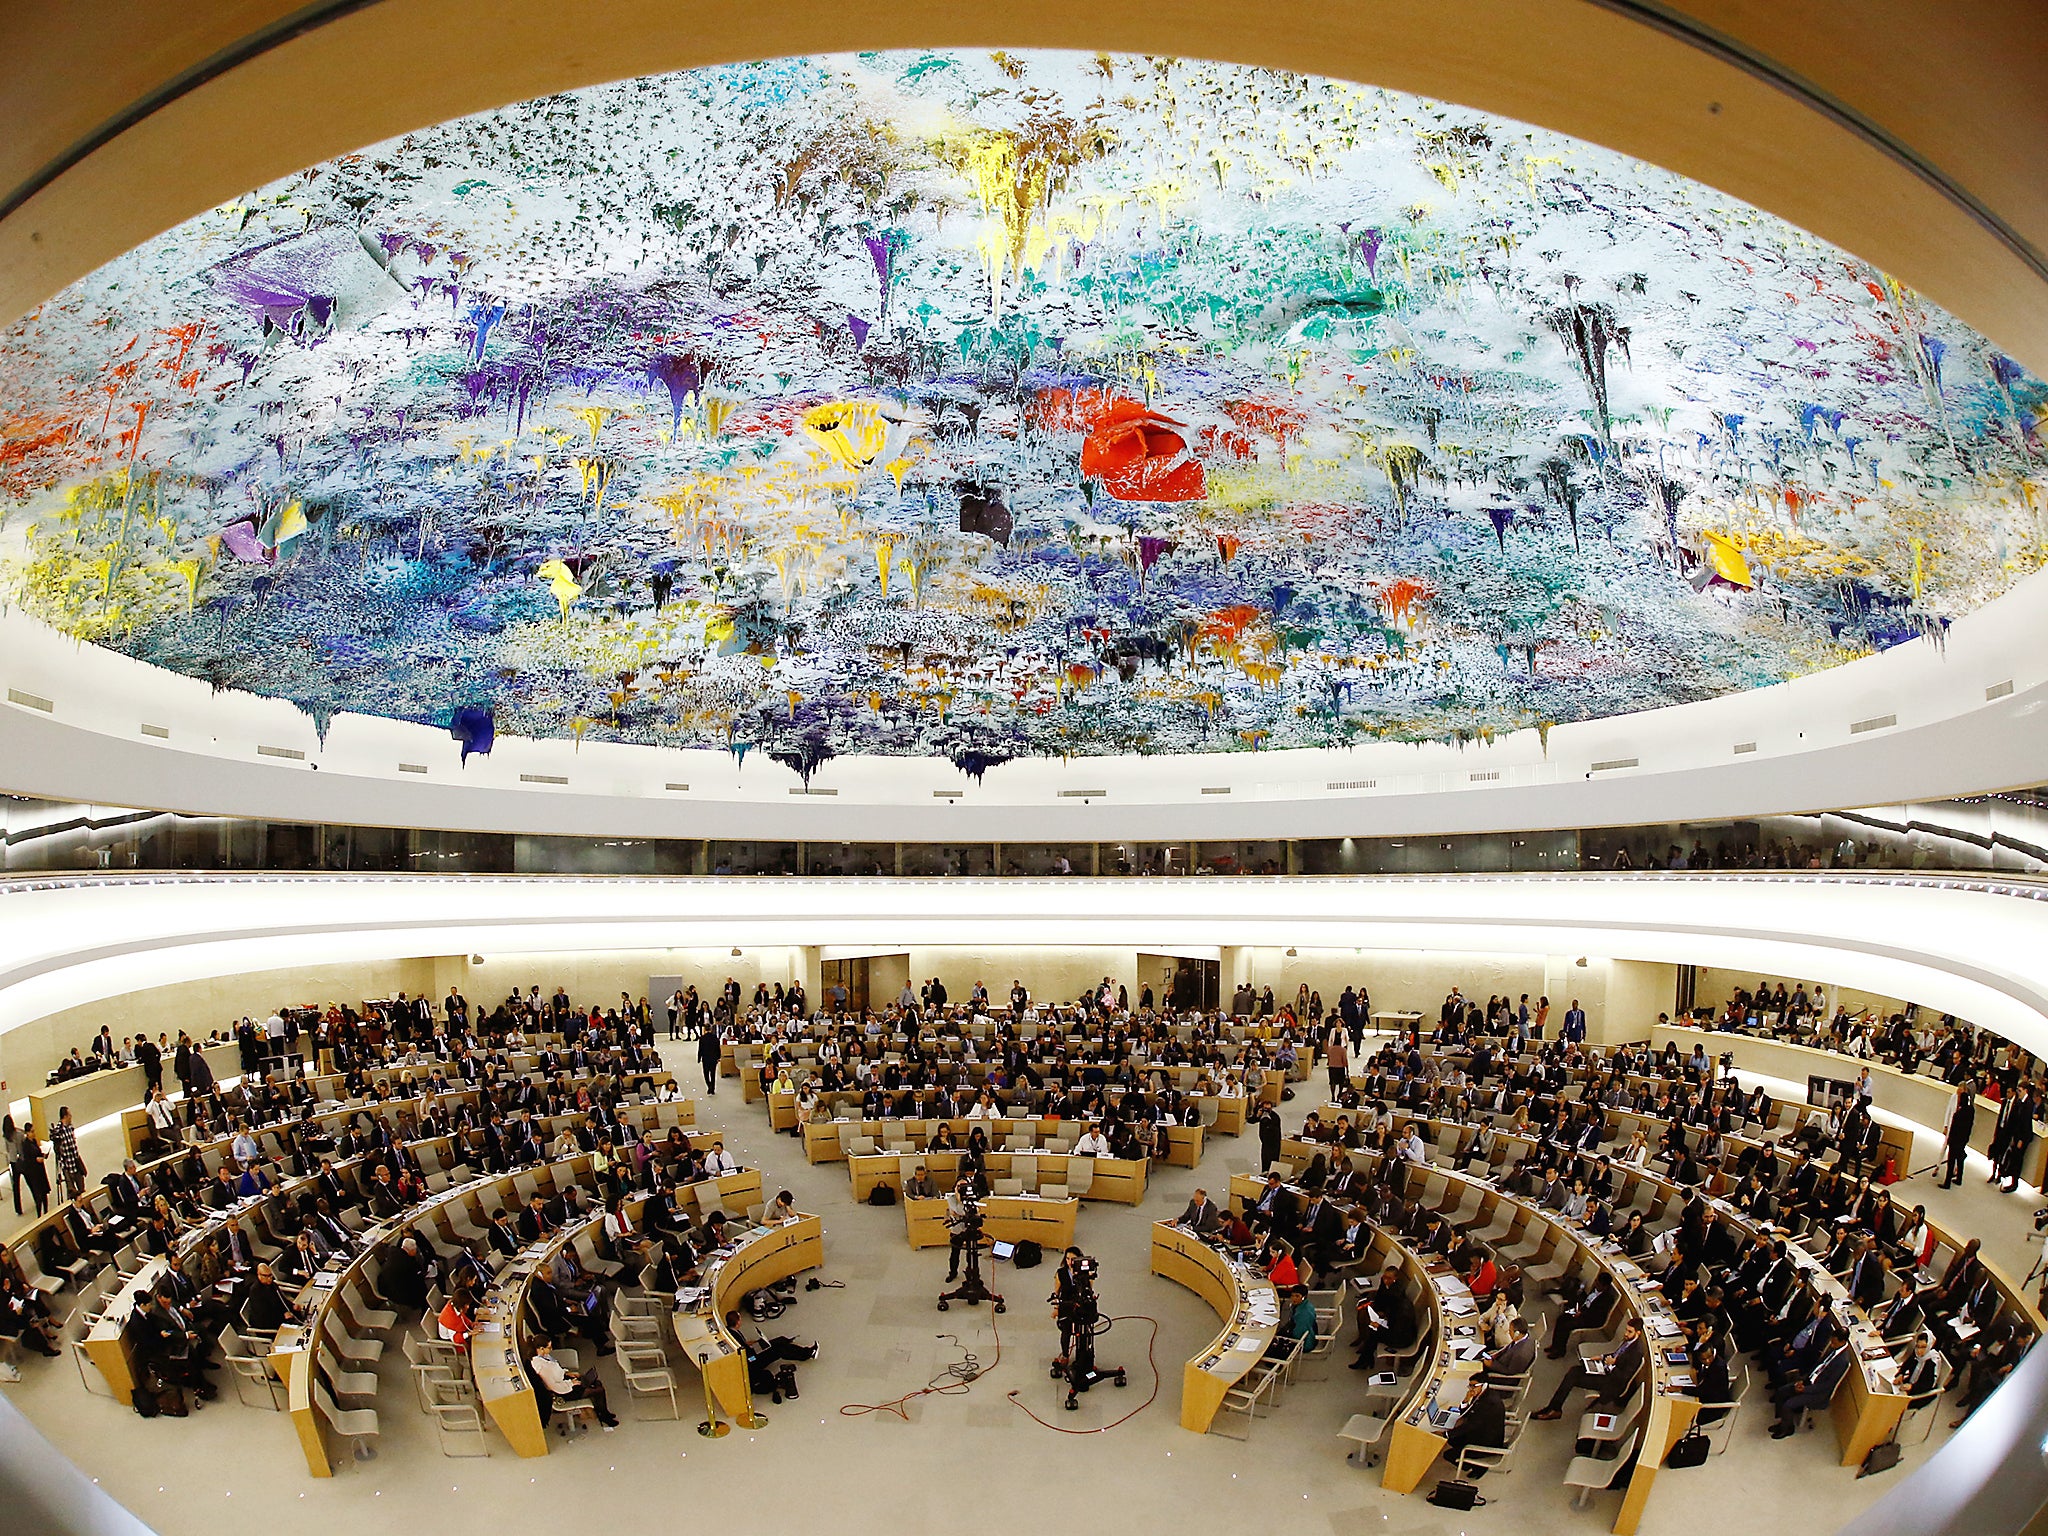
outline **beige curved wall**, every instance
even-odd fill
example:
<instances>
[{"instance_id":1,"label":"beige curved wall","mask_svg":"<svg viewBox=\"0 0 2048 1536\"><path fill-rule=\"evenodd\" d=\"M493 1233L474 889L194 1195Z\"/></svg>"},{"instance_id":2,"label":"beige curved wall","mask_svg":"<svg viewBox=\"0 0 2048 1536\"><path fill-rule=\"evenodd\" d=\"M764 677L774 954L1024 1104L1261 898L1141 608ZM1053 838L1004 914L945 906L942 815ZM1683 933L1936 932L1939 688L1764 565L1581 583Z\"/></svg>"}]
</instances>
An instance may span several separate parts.
<instances>
[{"instance_id":1,"label":"beige curved wall","mask_svg":"<svg viewBox=\"0 0 2048 1536\"><path fill-rule=\"evenodd\" d=\"M595 81L716 62L807 52L926 46L1041 46L1178 53L1322 73L1443 97L1575 134L1695 177L1770 210L1886 268L1983 331L2038 372L2048 372L2048 182L2039 169L2048 138L2048 53L2034 0L1687 0L1683 7L1646 0L1390 0L1340 5L1289 0L1249 8L1207 0L1122 11L1077 0L1048 0L1001 14L923 0L881 6L778 0L711 11L660 0L618 0L586 9L528 0L372 0L295 6L284 0L170 6L145 0L78 0L71 5L10 8L0 66L0 224L0 320L10 320L93 267L182 219L298 168L427 123ZM270 37L333 16L272 47ZM69 165L16 207L19 192ZM153 100L213 72L152 111Z\"/></svg>"}]
</instances>

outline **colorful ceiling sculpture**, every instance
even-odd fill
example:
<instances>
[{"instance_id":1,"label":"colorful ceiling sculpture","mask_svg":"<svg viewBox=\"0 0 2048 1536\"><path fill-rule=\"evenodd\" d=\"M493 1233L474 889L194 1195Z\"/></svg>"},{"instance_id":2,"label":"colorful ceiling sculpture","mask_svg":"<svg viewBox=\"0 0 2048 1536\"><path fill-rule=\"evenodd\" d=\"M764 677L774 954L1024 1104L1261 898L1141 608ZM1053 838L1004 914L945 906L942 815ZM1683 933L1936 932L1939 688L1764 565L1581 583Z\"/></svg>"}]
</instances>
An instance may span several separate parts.
<instances>
[{"instance_id":1,"label":"colorful ceiling sculpture","mask_svg":"<svg viewBox=\"0 0 2048 1536\"><path fill-rule=\"evenodd\" d=\"M1469 111L1325 80L1169 59L1004 53L798 59L630 81L460 120L320 166L189 222L59 295L0 339L0 490L14 600L70 634L223 687L289 699L322 724L344 710L446 726L468 756L504 733L757 751L808 774L836 753L946 755L974 774L1012 757L1464 740L1711 697L1803 674L1944 629L2043 563L2043 387L1980 338L1868 267L1742 204L1620 156Z\"/></svg>"}]
</instances>

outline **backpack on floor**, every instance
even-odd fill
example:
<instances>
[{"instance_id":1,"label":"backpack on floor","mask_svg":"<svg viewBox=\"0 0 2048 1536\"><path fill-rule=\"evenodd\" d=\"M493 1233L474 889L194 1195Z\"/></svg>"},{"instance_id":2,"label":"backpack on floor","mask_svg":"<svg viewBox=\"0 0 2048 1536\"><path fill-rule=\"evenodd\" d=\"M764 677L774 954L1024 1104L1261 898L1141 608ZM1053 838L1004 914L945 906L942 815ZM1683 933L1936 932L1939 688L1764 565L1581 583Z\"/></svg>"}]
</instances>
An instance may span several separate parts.
<instances>
[{"instance_id":1,"label":"backpack on floor","mask_svg":"<svg viewBox=\"0 0 2048 1536\"><path fill-rule=\"evenodd\" d=\"M1012 1256L1012 1265L1019 1270L1035 1267L1042 1262L1043 1254L1041 1246L1033 1240L1026 1239L1017 1243Z\"/></svg>"},{"instance_id":2,"label":"backpack on floor","mask_svg":"<svg viewBox=\"0 0 2048 1536\"><path fill-rule=\"evenodd\" d=\"M872 1207L893 1207L897 1202L897 1192L895 1188L886 1184L879 1184L871 1189L867 1202Z\"/></svg>"}]
</instances>

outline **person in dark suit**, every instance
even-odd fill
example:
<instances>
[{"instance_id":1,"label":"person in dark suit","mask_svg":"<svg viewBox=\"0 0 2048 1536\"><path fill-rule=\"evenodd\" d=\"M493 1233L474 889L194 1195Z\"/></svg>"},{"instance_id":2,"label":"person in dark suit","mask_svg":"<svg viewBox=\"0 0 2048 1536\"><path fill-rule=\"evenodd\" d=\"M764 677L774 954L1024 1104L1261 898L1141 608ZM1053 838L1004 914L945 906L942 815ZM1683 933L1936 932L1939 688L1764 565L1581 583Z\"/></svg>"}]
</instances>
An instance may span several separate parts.
<instances>
[{"instance_id":1,"label":"person in dark suit","mask_svg":"<svg viewBox=\"0 0 2048 1536\"><path fill-rule=\"evenodd\" d=\"M1552 1343L1546 1356L1553 1360L1564 1358L1574 1333L1603 1329L1610 1323L1618 1298L1613 1281L1607 1270L1600 1269L1591 1284L1578 1300L1560 1311L1554 1325Z\"/></svg>"},{"instance_id":2,"label":"person in dark suit","mask_svg":"<svg viewBox=\"0 0 2048 1536\"><path fill-rule=\"evenodd\" d=\"M2025 1166L2026 1153L2035 1135L2035 1121L2039 1106L2031 1084L2022 1084L2019 1091L2000 1107L1999 1134L2003 1141L1994 1174L2006 1192L2015 1190Z\"/></svg>"},{"instance_id":3,"label":"person in dark suit","mask_svg":"<svg viewBox=\"0 0 2048 1536\"><path fill-rule=\"evenodd\" d=\"M1693 1345L1690 1351L1697 1385L1695 1390L1697 1398L1702 1404L1719 1404L1734 1400L1734 1389L1726 1357L1720 1345L1710 1336ZM1718 1422L1733 1410L1719 1407L1702 1407L1697 1420L1703 1427Z\"/></svg>"},{"instance_id":4,"label":"person in dark suit","mask_svg":"<svg viewBox=\"0 0 2048 1536\"><path fill-rule=\"evenodd\" d=\"M1205 1235L1217 1229L1222 1224L1222 1212L1208 1197L1206 1190L1198 1188L1177 1220L1179 1225L1199 1235Z\"/></svg>"},{"instance_id":5,"label":"person in dark suit","mask_svg":"<svg viewBox=\"0 0 2048 1536\"><path fill-rule=\"evenodd\" d=\"M1831 1401L1851 1363L1849 1343L1829 1323L1824 1329L1829 1342L1810 1373L1789 1378L1777 1391L1777 1419L1770 1432L1774 1439L1786 1438L1795 1432L1800 1415L1807 1410L1824 1407Z\"/></svg>"},{"instance_id":6,"label":"person in dark suit","mask_svg":"<svg viewBox=\"0 0 2048 1536\"><path fill-rule=\"evenodd\" d=\"M1624 1400L1647 1364L1647 1353L1640 1319L1632 1314L1625 1318L1621 1340L1613 1351L1595 1361L1584 1361L1567 1370L1547 1405L1531 1417L1542 1422L1561 1419L1564 1402L1573 1390L1591 1388L1596 1394L1596 1402L1618 1403Z\"/></svg>"},{"instance_id":7,"label":"person in dark suit","mask_svg":"<svg viewBox=\"0 0 2048 1536\"><path fill-rule=\"evenodd\" d=\"M1417 1311L1401 1286L1402 1270L1398 1265L1389 1265L1383 1270L1379 1286L1360 1301L1356 1312L1358 1332L1357 1353L1351 1369L1371 1371L1381 1348L1399 1351L1414 1340Z\"/></svg>"},{"instance_id":8,"label":"person in dark suit","mask_svg":"<svg viewBox=\"0 0 2048 1536\"><path fill-rule=\"evenodd\" d=\"M1533 1366L1536 1355L1536 1344L1525 1320L1518 1315L1509 1322L1510 1341L1496 1350L1486 1360L1480 1375L1490 1382L1497 1382L1526 1374Z\"/></svg>"},{"instance_id":9,"label":"person in dark suit","mask_svg":"<svg viewBox=\"0 0 2048 1536\"><path fill-rule=\"evenodd\" d=\"M1858 1306L1868 1309L1883 1300L1888 1289L1891 1272L1889 1256L1870 1239L1862 1252L1851 1265L1845 1281L1852 1298Z\"/></svg>"},{"instance_id":10,"label":"person in dark suit","mask_svg":"<svg viewBox=\"0 0 2048 1536\"><path fill-rule=\"evenodd\" d=\"M1915 1276L1908 1271L1884 1316L1881 1331L1887 1341L1899 1341L1913 1338L1927 1320L1925 1301Z\"/></svg>"},{"instance_id":11,"label":"person in dark suit","mask_svg":"<svg viewBox=\"0 0 2048 1536\"><path fill-rule=\"evenodd\" d=\"M1469 1382L1462 1412L1445 1435L1445 1454L1453 1459L1467 1446L1503 1450L1508 1442L1505 1400L1499 1392L1493 1390L1483 1376L1476 1376ZM1468 1474L1475 1480L1485 1474L1485 1467L1474 1466Z\"/></svg>"},{"instance_id":12,"label":"person in dark suit","mask_svg":"<svg viewBox=\"0 0 2048 1536\"><path fill-rule=\"evenodd\" d=\"M276 1283L270 1264L259 1264L242 1304L242 1318L244 1326L250 1333L272 1334L287 1323L297 1320L297 1309Z\"/></svg>"},{"instance_id":13,"label":"person in dark suit","mask_svg":"<svg viewBox=\"0 0 2048 1536\"><path fill-rule=\"evenodd\" d=\"M1247 1213L1248 1222L1256 1231L1287 1231L1293 1224L1294 1198L1281 1181L1278 1172L1267 1174L1267 1182L1258 1199Z\"/></svg>"},{"instance_id":14,"label":"person in dark suit","mask_svg":"<svg viewBox=\"0 0 2048 1536\"><path fill-rule=\"evenodd\" d=\"M488 1246L502 1256L508 1258L515 1256L519 1252L520 1243L507 1211L501 1207L493 1210L488 1220L485 1236Z\"/></svg>"},{"instance_id":15,"label":"person in dark suit","mask_svg":"<svg viewBox=\"0 0 2048 1536\"><path fill-rule=\"evenodd\" d=\"M1941 1357L1935 1349L1931 1335L1922 1331L1915 1339L1912 1346L1899 1360L1899 1388L1909 1397L1908 1411L1922 1406L1938 1397L1941 1387Z\"/></svg>"},{"instance_id":16,"label":"person in dark suit","mask_svg":"<svg viewBox=\"0 0 2048 1536\"><path fill-rule=\"evenodd\" d=\"M1975 1118L1976 1082L1974 1076L1960 1084L1948 1110L1945 1131L1946 1164L1941 1187L1945 1189L1961 1183Z\"/></svg>"},{"instance_id":17,"label":"person in dark suit","mask_svg":"<svg viewBox=\"0 0 2048 1536\"><path fill-rule=\"evenodd\" d=\"M1277 1107L1267 1103L1261 1111L1258 1120L1261 1149L1261 1170L1267 1169L1280 1158L1282 1135L1281 1119Z\"/></svg>"},{"instance_id":18,"label":"person in dark suit","mask_svg":"<svg viewBox=\"0 0 2048 1536\"><path fill-rule=\"evenodd\" d=\"M1317 1269L1327 1265L1330 1252L1340 1236L1341 1220L1335 1207L1318 1191L1304 1205L1294 1221L1295 1246Z\"/></svg>"}]
</instances>

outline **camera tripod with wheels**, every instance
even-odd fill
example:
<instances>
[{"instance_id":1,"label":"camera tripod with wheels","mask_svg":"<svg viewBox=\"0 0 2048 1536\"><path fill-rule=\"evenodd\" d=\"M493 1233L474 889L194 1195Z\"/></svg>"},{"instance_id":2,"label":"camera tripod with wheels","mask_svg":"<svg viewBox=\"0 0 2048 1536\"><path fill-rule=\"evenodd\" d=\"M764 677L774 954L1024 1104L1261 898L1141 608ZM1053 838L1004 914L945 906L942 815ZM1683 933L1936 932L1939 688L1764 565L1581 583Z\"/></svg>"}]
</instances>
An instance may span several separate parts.
<instances>
[{"instance_id":1,"label":"camera tripod with wheels","mask_svg":"<svg viewBox=\"0 0 2048 1536\"><path fill-rule=\"evenodd\" d=\"M1069 1316L1063 1320L1063 1331L1071 1331L1071 1342L1066 1357L1054 1360L1049 1374L1054 1379L1064 1378L1068 1385L1063 1407L1075 1412L1079 1409L1078 1396L1100 1382L1110 1379L1117 1388L1125 1388L1128 1384L1126 1368L1098 1365L1094 1343L1098 1332L1107 1331L1106 1325L1100 1326L1099 1309L1090 1293L1074 1304Z\"/></svg>"},{"instance_id":2,"label":"camera tripod with wheels","mask_svg":"<svg viewBox=\"0 0 2048 1536\"><path fill-rule=\"evenodd\" d=\"M955 1300L971 1306L984 1301L992 1302L992 1311L1000 1314L1006 1310L1004 1298L990 1289L984 1281L981 1263L982 1233L982 1218L978 1210L970 1206L965 1214L961 1231L963 1268L961 1282L956 1289L942 1292L937 1302L937 1310L947 1311Z\"/></svg>"}]
</instances>

